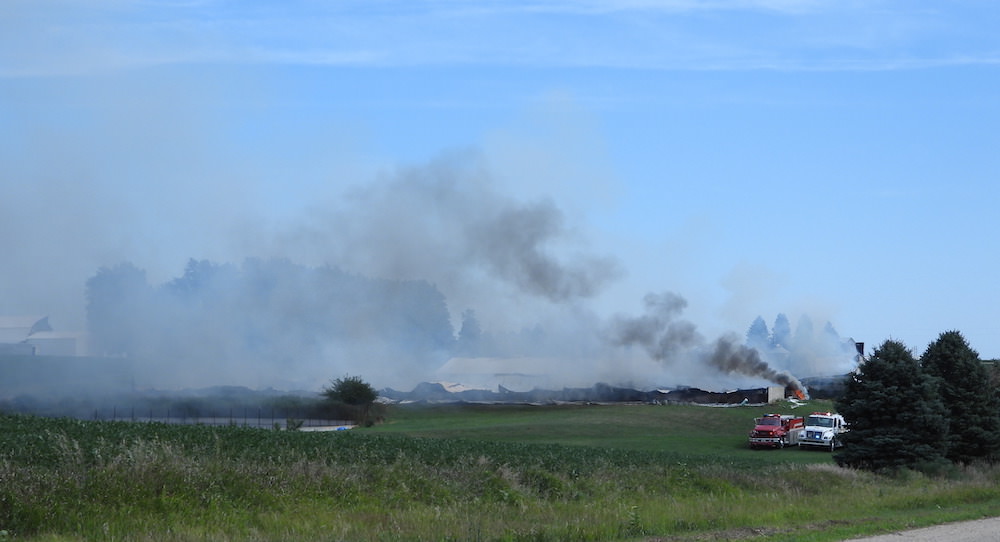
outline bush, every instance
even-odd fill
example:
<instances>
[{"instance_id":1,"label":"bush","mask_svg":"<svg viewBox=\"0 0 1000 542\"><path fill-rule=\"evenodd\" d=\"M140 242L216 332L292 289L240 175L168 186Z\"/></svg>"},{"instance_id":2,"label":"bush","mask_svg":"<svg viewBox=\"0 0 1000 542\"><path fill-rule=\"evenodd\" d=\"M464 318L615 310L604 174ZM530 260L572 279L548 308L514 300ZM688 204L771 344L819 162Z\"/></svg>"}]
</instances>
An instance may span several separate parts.
<instances>
[{"instance_id":1,"label":"bush","mask_svg":"<svg viewBox=\"0 0 1000 542\"><path fill-rule=\"evenodd\" d=\"M325 399L326 407L336 412L346 412L349 418L353 420L359 425L369 425L371 409L377 396L375 389L369 384L357 376L346 376L332 381L330 386L324 388L321 394Z\"/></svg>"}]
</instances>

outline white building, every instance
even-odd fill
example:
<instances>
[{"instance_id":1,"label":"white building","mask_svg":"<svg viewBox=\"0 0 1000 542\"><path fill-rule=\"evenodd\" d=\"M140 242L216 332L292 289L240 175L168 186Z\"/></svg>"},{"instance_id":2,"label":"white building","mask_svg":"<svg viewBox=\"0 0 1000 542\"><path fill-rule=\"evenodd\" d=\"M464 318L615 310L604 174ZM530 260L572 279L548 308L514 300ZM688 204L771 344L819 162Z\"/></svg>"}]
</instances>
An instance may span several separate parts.
<instances>
[{"instance_id":1,"label":"white building","mask_svg":"<svg viewBox=\"0 0 1000 542\"><path fill-rule=\"evenodd\" d=\"M529 357L507 358L478 357L474 358L457 357L450 359L436 371L435 377L442 381L458 383L469 388L497 391L500 386L511 391L530 391L534 389L560 389L568 385L590 385L594 382L578 382L569 376L574 374L574 368L571 362L549 358Z\"/></svg>"},{"instance_id":2,"label":"white building","mask_svg":"<svg viewBox=\"0 0 1000 542\"><path fill-rule=\"evenodd\" d=\"M86 354L86 334L78 332L55 332L49 323L47 316L0 316L0 355L37 355L60 356L76 356Z\"/></svg>"}]
</instances>

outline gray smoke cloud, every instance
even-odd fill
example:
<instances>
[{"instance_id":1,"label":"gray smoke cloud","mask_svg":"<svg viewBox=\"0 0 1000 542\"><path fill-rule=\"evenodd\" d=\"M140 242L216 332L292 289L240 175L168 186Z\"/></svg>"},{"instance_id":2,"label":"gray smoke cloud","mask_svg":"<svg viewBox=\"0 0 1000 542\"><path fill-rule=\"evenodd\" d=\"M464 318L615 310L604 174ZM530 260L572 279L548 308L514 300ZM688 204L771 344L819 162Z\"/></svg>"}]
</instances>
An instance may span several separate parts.
<instances>
[{"instance_id":1,"label":"gray smoke cloud","mask_svg":"<svg viewBox=\"0 0 1000 542\"><path fill-rule=\"evenodd\" d=\"M610 324L610 340L617 346L625 346L638 345L644 348L653 359L660 362L669 361L679 354L701 344L703 340L692 323L678 318L687 306L687 301L679 295L670 292L661 294L647 294L644 298L645 314L637 317L616 316Z\"/></svg>"},{"instance_id":2,"label":"gray smoke cloud","mask_svg":"<svg viewBox=\"0 0 1000 542\"><path fill-rule=\"evenodd\" d=\"M90 184L88 197L42 197L60 194L59 183L35 185L40 197L23 201L35 201L43 212L17 213L13 202L0 203L9 213L0 213L1 237L14 255L34 256L10 259L47 272L30 274L10 267L0 275L6 278L2 292L9 311L51 313L58 328L68 329L54 304L31 310L45 292L83 313L83 284L101 268L129 261L149 273L152 287L167 283L187 258L237 265L246 259L283 259L314 268L330 265L347 273L389 281L426 281L443 294L457 331L461 312L473 308L484 329L532 338L533 354L574 362L574 382L591 375L594 381L652 383L664 375L649 373L630 375L618 356L622 347L639 345L662 366L701 352L703 363L724 373L764 377L779 383L783 375L759 366L760 357L724 341L717 344L712 357L696 326L680 317L688 304L681 296L671 293L646 296L644 315L604 320L587 303L624 274L620 262L589 247L587 232L548 197L517 197L494 176L484 155L473 151L446 154L427 163L389 171L342 191L317 194L310 208L283 220L262 220L232 198L214 197L210 200L227 202L223 209L174 195L186 205L167 205L162 213L134 203L152 203L135 197L116 200L111 182ZM362 332L353 341L323 342L322 336L302 338L293 329L303 313L300 307L310 296L284 290L272 293L270 311L253 322L253 336L227 342L223 327L233 316L205 317L198 335L179 336L175 307L150 307L160 318L160 328L138 330L148 341L184 345L203 353L181 369L166 365L156 368L164 377L184 377L181 384L191 386L232 383L266 386L312 382L320 386L328 377L362 373L380 385L406 385L431 376L424 369L446 359L420 360L419 369L405 354L409 350L366 341ZM257 345L262 339L285 354L257 360L246 355L246 343ZM71 225L59 224L62 234L30 237L54 217L78 217ZM26 249L42 244L43 238L63 243L58 259L40 260L42 253ZM195 193L187 183L177 188L177 193ZM85 215L65 212L78 207L91 211ZM521 333L540 325L545 333ZM302 343L308 344L310 356L302 355ZM214 191L229 193L224 183ZM76 204L101 201L104 206ZM361 331L365 320L354 318Z\"/></svg>"},{"instance_id":3,"label":"gray smoke cloud","mask_svg":"<svg viewBox=\"0 0 1000 542\"><path fill-rule=\"evenodd\" d=\"M617 264L609 258L582 256L567 262L559 261L545 250L546 243L563 234L562 215L550 200L526 205L504 204L467 226L464 242L468 248L468 253L488 268L492 274L533 295L539 295L553 301L564 301L576 298L593 296L610 280L619 276Z\"/></svg>"},{"instance_id":4,"label":"gray smoke cloud","mask_svg":"<svg viewBox=\"0 0 1000 542\"><path fill-rule=\"evenodd\" d=\"M687 300L673 292L659 294L651 293L644 297L645 313L639 316L617 316L611 320L606 334L610 342L618 347L641 346L652 359L665 365L673 365L685 360L694 359L727 375L734 374L765 379L772 382L805 392L801 382L788 372L774 369L764 360L756 349L741 344L738 336L730 334L721 336L709 344L699 332L694 324L680 317L687 306Z\"/></svg>"},{"instance_id":5,"label":"gray smoke cloud","mask_svg":"<svg viewBox=\"0 0 1000 542\"><path fill-rule=\"evenodd\" d=\"M429 378L451 355L449 343L458 327L454 317L471 308L487 322L489 331L517 354L569 359L586 347L579 329L593 324L572 308L599 293L622 273L616 259L594 254L560 208L549 198L515 198L491 175L481 155L471 152L446 155L426 164L391 171L315 203L307 212L278 228L248 228L240 238L245 262L192 260L182 276L164 282L141 277L142 307L104 324L105 329L130 329L125 341L145 359L158 360L143 369L142 386L200 386L222 383L288 387L314 385L334 376L360 373L379 385L406 388ZM524 333L544 321L544 330ZM115 284L116 273L109 273L107 283Z\"/></svg>"},{"instance_id":6,"label":"gray smoke cloud","mask_svg":"<svg viewBox=\"0 0 1000 542\"><path fill-rule=\"evenodd\" d=\"M244 146L239 137L253 118L258 85L241 83L237 94L200 72L180 69L156 74L120 74L107 78L60 80L54 88L73 105L73 123L20 82L0 91L10 103L18 137L0 149L6 183L0 206L0 245L5 256L0 272L0 314L48 315L59 332L86 329L85 284L100 269L128 262L147 273L149 286L159 287L180 276L188 259L239 266L248 259L290 262L315 270L327 265L350 274L385 281L425 281L443 295L455 329L462 311L473 308L484 329L495 333L506 346L515 334L538 355L572 361L576 377L587 374L580 359L607 361L592 375L605 381L623 373L619 356L622 345L641 344L661 362L705 346L694 325L679 318L687 303L677 295L651 296L645 316L613 322L617 344L602 340L607 321L591 303L624 274L620 261L589 245L590 233L566 201L598 198L594 180L605 172L592 147L567 145L583 134L574 123L550 142L543 139L501 154L504 167L490 167L491 154L474 151L446 153L431 161L374 175L352 149L353 130L334 131L335 118L277 121L261 145ZM182 367L167 364L154 368L191 386L238 382L262 387L306 380L319 384L346 373L369 375L376 359L381 372L369 376L378 386L403 373L411 382L427 375L406 372L408 348L391 348L374 340L357 312L346 311L356 332L351 341L323 342L323 334L302 337L304 306L317 302L314 282L286 280L267 297L267 313L257 314L244 308L247 335L235 338L222 332L235 315L202 313L196 325L175 306L151 306L159 327L135 330L144 341L188 347L204 354ZM282 355L251 360L245 352L263 342ZM220 122L219 111L236 106L240 114L232 126ZM536 195L552 190L559 199ZM441 360L422 360L421 369ZM313 357L301 355L305 343Z\"/></svg>"},{"instance_id":7,"label":"gray smoke cloud","mask_svg":"<svg viewBox=\"0 0 1000 542\"><path fill-rule=\"evenodd\" d=\"M623 273L616 258L593 254L585 242L586 235L570 225L561 209L551 199L520 200L503 192L478 152L448 154L423 165L390 172L373 181L350 189L343 197L311 207L307 217L276 235L269 254L313 263L336 265L351 271L382 278L427 280L442 289L455 313L474 306L481 315L518 313L520 304L537 298L548 303L566 303L594 297ZM259 235L247 241L248 250L260 250Z\"/></svg>"}]
</instances>

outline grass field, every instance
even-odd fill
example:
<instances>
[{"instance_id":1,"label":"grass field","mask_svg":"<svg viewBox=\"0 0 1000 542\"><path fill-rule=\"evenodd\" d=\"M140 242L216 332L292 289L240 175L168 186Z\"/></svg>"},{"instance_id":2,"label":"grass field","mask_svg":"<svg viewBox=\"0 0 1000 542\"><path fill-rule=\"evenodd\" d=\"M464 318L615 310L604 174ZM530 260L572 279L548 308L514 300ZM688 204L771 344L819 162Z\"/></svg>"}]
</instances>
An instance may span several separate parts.
<instances>
[{"instance_id":1,"label":"grass field","mask_svg":"<svg viewBox=\"0 0 1000 542\"><path fill-rule=\"evenodd\" d=\"M373 429L381 433L399 433L421 437L473 439L570 445L663 452L696 459L716 457L731 461L751 460L754 464L830 462L830 455L821 456L789 453L771 455L748 449L747 434L752 427L753 418L769 412L804 415L806 406L793 409L785 405L722 408L688 405L573 405L556 406L506 405L447 405L398 407L388 422ZM832 409L830 403L818 403L810 408Z\"/></svg>"},{"instance_id":2,"label":"grass field","mask_svg":"<svg viewBox=\"0 0 1000 542\"><path fill-rule=\"evenodd\" d=\"M383 423L370 428L324 433L265 430L240 427L175 426L153 423L97 422L0 415L0 540L473 540L496 541L618 540L839 540L869 533L1000 514L1000 469L988 466L957 468L934 478L912 472L892 478L836 468L828 452L787 450L748 450L745 438L754 417L768 411L805 413L829 408L829 403L818 403L792 411L785 407L716 408L693 406L612 405L520 406L507 405L391 406Z\"/></svg>"}]
</instances>

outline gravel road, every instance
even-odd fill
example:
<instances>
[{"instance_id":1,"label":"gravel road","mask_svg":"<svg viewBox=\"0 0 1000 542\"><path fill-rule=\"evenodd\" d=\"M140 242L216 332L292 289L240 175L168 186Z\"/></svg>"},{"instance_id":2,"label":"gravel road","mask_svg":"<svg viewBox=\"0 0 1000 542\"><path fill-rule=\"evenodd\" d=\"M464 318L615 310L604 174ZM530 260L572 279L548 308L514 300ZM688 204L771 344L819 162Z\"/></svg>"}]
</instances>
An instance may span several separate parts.
<instances>
[{"instance_id":1,"label":"gravel road","mask_svg":"<svg viewBox=\"0 0 1000 542\"><path fill-rule=\"evenodd\" d=\"M1000 517L953 523L906 531L902 531L874 537L851 539L856 542L938 542L942 541L955 542L978 542L995 541L1000 542Z\"/></svg>"}]
</instances>

